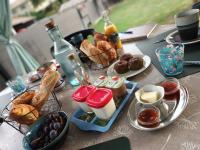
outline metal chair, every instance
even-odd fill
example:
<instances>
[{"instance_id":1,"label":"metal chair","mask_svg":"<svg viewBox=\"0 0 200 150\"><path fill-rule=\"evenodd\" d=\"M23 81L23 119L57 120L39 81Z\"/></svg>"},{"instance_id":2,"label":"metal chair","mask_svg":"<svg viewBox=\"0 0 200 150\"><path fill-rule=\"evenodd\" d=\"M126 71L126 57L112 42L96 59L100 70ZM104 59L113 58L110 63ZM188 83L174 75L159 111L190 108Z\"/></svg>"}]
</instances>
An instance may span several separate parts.
<instances>
[{"instance_id":1,"label":"metal chair","mask_svg":"<svg viewBox=\"0 0 200 150\"><path fill-rule=\"evenodd\" d=\"M198 2L192 5L192 9L200 9L200 2Z\"/></svg>"}]
</instances>

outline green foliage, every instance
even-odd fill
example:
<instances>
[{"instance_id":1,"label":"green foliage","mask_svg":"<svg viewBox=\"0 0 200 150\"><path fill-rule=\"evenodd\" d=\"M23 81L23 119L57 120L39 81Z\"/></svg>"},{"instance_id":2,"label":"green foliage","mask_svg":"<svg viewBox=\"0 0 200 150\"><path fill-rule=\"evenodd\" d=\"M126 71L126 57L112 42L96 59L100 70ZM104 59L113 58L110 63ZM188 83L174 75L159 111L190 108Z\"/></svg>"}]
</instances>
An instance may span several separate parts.
<instances>
[{"instance_id":1,"label":"green foliage","mask_svg":"<svg viewBox=\"0 0 200 150\"><path fill-rule=\"evenodd\" d=\"M45 12L44 11L40 11L38 12L31 12L31 16L33 16L38 20L39 20L45 17Z\"/></svg>"},{"instance_id":2,"label":"green foliage","mask_svg":"<svg viewBox=\"0 0 200 150\"><path fill-rule=\"evenodd\" d=\"M42 2L44 1L42 0L31 0L31 3L34 4L32 5L36 7L37 6Z\"/></svg>"},{"instance_id":3,"label":"green foliage","mask_svg":"<svg viewBox=\"0 0 200 150\"><path fill-rule=\"evenodd\" d=\"M56 1L49 6L44 10L42 10L38 12L32 12L31 15L33 16L38 20L39 20L46 17L50 16L58 12L59 9L62 4L70 0L58 0ZM35 7L39 5L40 3L44 1L45 0L31 0L33 4Z\"/></svg>"},{"instance_id":4,"label":"green foliage","mask_svg":"<svg viewBox=\"0 0 200 150\"><path fill-rule=\"evenodd\" d=\"M31 15L35 17L36 17L37 20L50 16L54 14L59 10L60 6L61 5L59 1L56 1L50 5L44 10L42 10L38 12L32 12Z\"/></svg>"},{"instance_id":5,"label":"green foliage","mask_svg":"<svg viewBox=\"0 0 200 150\"><path fill-rule=\"evenodd\" d=\"M115 5L112 9L110 16L112 22L115 23L119 30L120 31L124 31L131 27L137 26L142 24L154 22L159 23L166 23L170 22L174 24L173 17L177 12L187 8L191 8L192 1L190 0L124 0L124 1ZM97 31L102 32L103 32L103 27L104 23L101 19L94 27Z\"/></svg>"}]
</instances>

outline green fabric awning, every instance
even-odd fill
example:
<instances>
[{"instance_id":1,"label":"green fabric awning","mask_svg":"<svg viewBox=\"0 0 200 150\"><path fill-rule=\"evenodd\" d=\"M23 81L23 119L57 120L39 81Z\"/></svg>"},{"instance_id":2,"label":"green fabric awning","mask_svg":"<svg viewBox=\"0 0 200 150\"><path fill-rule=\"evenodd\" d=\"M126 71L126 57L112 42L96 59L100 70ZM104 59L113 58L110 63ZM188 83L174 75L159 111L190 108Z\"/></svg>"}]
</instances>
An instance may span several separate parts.
<instances>
[{"instance_id":1,"label":"green fabric awning","mask_svg":"<svg viewBox=\"0 0 200 150\"><path fill-rule=\"evenodd\" d=\"M7 51L11 61L16 71L17 75L23 75L27 74L27 73L35 70L39 67L39 63L20 45L12 36L12 29L11 16L11 12L9 2L9 0L0 0L0 44L4 46L5 47Z\"/></svg>"}]
</instances>

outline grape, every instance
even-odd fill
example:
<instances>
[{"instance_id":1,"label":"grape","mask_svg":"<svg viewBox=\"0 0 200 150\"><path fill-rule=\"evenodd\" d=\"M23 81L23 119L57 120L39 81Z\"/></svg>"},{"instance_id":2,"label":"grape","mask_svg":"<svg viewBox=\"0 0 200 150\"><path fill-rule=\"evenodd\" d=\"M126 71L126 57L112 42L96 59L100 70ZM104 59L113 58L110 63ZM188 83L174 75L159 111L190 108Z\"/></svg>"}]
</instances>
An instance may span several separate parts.
<instances>
[{"instance_id":1,"label":"grape","mask_svg":"<svg viewBox=\"0 0 200 150\"><path fill-rule=\"evenodd\" d=\"M45 119L45 124L48 124L52 121L48 118Z\"/></svg>"},{"instance_id":2,"label":"grape","mask_svg":"<svg viewBox=\"0 0 200 150\"><path fill-rule=\"evenodd\" d=\"M58 130L61 126L61 124L57 122L55 123L54 124L54 129Z\"/></svg>"},{"instance_id":3,"label":"grape","mask_svg":"<svg viewBox=\"0 0 200 150\"><path fill-rule=\"evenodd\" d=\"M50 139L52 140L56 138L58 134L56 130L51 130L49 134Z\"/></svg>"},{"instance_id":4,"label":"grape","mask_svg":"<svg viewBox=\"0 0 200 150\"><path fill-rule=\"evenodd\" d=\"M52 131L54 128L54 123L52 121L49 125L49 127Z\"/></svg>"},{"instance_id":5,"label":"grape","mask_svg":"<svg viewBox=\"0 0 200 150\"><path fill-rule=\"evenodd\" d=\"M53 114L49 114L48 117L49 120L53 120L54 119L54 115Z\"/></svg>"},{"instance_id":6,"label":"grape","mask_svg":"<svg viewBox=\"0 0 200 150\"><path fill-rule=\"evenodd\" d=\"M58 115L60 114L55 114L57 113L53 114L52 114L54 119L55 119L60 116Z\"/></svg>"},{"instance_id":7,"label":"grape","mask_svg":"<svg viewBox=\"0 0 200 150\"><path fill-rule=\"evenodd\" d=\"M44 126L43 130L45 134L48 134L49 130L49 127L48 126Z\"/></svg>"}]
</instances>

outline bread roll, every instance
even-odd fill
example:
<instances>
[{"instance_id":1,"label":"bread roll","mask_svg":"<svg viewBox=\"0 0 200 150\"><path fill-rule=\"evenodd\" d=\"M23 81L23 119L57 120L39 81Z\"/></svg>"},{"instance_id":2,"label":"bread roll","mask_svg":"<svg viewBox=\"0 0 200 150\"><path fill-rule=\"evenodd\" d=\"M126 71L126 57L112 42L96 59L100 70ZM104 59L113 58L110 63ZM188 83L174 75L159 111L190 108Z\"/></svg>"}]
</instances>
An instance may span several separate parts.
<instances>
[{"instance_id":1,"label":"bread roll","mask_svg":"<svg viewBox=\"0 0 200 150\"><path fill-rule=\"evenodd\" d=\"M46 88L47 91L51 92L54 88L56 84L59 80L60 79L60 75L57 71L49 70L44 74L44 75L41 81L40 85L40 89Z\"/></svg>"},{"instance_id":2,"label":"bread roll","mask_svg":"<svg viewBox=\"0 0 200 150\"><path fill-rule=\"evenodd\" d=\"M103 51L103 53L104 51L106 55L107 53L107 57L108 56L110 61L112 61L116 59L117 58L117 54L115 49L110 45L111 44L106 41L98 41L97 44L97 48Z\"/></svg>"},{"instance_id":3,"label":"bread roll","mask_svg":"<svg viewBox=\"0 0 200 150\"><path fill-rule=\"evenodd\" d=\"M99 41L108 41L107 35L106 37L105 35L101 33L95 32L94 37L95 47Z\"/></svg>"},{"instance_id":4,"label":"bread roll","mask_svg":"<svg viewBox=\"0 0 200 150\"><path fill-rule=\"evenodd\" d=\"M25 104L19 104L17 105L13 105L13 107L10 112L10 115L11 119L12 119L16 121L21 124L25 124L30 125L35 122L38 118L39 117L39 113L33 106Z\"/></svg>"},{"instance_id":5,"label":"bread roll","mask_svg":"<svg viewBox=\"0 0 200 150\"><path fill-rule=\"evenodd\" d=\"M98 64L102 64L105 67L109 65L109 59L107 55L101 50L97 48L93 45L91 43L90 44L88 40L84 40L81 44L80 50L84 52L92 61Z\"/></svg>"},{"instance_id":6,"label":"bread roll","mask_svg":"<svg viewBox=\"0 0 200 150\"><path fill-rule=\"evenodd\" d=\"M14 99L13 102L14 105L21 104L30 104L30 103L33 98L35 94L35 91L27 91L25 92L19 96Z\"/></svg>"},{"instance_id":7,"label":"bread roll","mask_svg":"<svg viewBox=\"0 0 200 150\"><path fill-rule=\"evenodd\" d=\"M48 99L51 93L52 92L47 91L44 87L44 89L40 89L36 94L32 100L31 105L35 107L37 110L41 110L42 107Z\"/></svg>"},{"instance_id":8,"label":"bread roll","mask_svg":"<svg viewBox=\"0 0 200 150\"><path fill-rule=\"evenodd\" d=\"M40 110L45 103L48 99L56 84L60 78L60 74L56 71L54 71L50 70L46 72L43 77L41 82L39 90L37 92L33 98L31 102L31 105L37 108L37 110Z\"/></svg>"}]
</instances>

